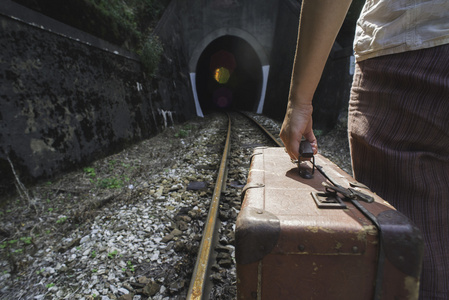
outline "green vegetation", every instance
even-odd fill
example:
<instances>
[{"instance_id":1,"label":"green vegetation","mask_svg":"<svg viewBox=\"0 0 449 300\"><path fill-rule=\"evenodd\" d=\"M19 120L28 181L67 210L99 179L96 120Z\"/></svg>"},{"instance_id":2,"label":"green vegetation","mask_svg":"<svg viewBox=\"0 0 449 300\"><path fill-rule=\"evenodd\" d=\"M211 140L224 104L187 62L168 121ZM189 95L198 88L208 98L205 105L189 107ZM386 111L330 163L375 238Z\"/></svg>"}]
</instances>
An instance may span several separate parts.
<instances>
[{"instance_id":1,"label":"green vegetation","mask_svg":"<svg viewBox=\"0 0 449 300\"><path fill-rule=\"evenodd\" d=\"M32 243L31 239L33 238L30 237L21 237L20 240L21 241L25 244L28 245Z\"/></svg>"},{"instance_id":2,"label":"green vegetation","mask_svg":"<svg viewBox=\"0 0 449 300\"><path fill-rule=\"evenodd\" d=\"M127 261L126 266L126 268L122 268L122 271L125 272L127 270L132 271L130 272L135 272L135 270L134 266L131 261Z\"/></svg>"},{"instance_id":3,"label":"green vegetation","mask_svg":"<svg viewBox=\"0 0 449 300\"><path fill-rule=\"evenodd\" d=\"M157 36L151 35L146 40L143 45L142 49L137 52L140 55L143 68L146 73L151 76L154 76L157 70L158 65L160 61L161 55L163 51L162 45Z\"/></svg>"},{"instance_id":4,"label":"green vegetation","mask_svg":"<svg viewBox=\"0 0 449 300\"><path fill-rule=\"evenodd\" d=\"M90 182L95 183L99 188L108 189L115 189L122 188L126 182L129 182L129 177L123 174L120 178L115 176L103 178L98 178L95 169L91 167L87 167L83 169L84 173L89 177ZM116 165L116 161L115 160L111 160L110 162L109 160L109 171L113 172ZM129 166L125 167L128 168Z\"/></svg>"},{"instance_id":5,"label":"green vegetation","mask_svg":"<svg viewBox=\"0 0 449 300\"><path fill-rule=\"evenodd\" d=\"M183 128L179 129L179 131L175 133L175 137L184 138L188 136L193 129L195 129L195 126L190 124L186 124L188 125L184 125Z\"/></svg>"},{"instance_id":6,"label":"green vegetation","mask_svg":"<svg viewBox=\"0 0 449 300\"><path fill-rule=\"evenodd\" d=\"M188 136L188 131L186 130L180 129L176 134L175 132L175 137L184 138Z\"/></svg>"},{"instance_id":7,"label":"green vegetation","mask_svg":"<svg viewBox=\"0 0 449 300\"><path fill-rule=\"evenodd\" d=\"M54 283L49 283L51 284L47 284L46 287L48 289L49 289L55 285Z\"/></svg>"},{"instance_id":8,"label":"green vegetation","mask_svg":"<svg viewBox=\"0 0 449 300\"><path fill-rule=\"evenodd\" d=\"M127 268L132 272L136 271L135 270L134 266L131 261L127 261Z\"/></svg>"},{"instance_id":9,"label":"green vegetation","mask_svg":"<svg viewBox=\"0 0 449 300\"><path fill-rule=\"evenodd\" d=\"M123 180L120 179L115 177L111 177L109 178L105 178L98 181L98 185L100 188L109 189L114 189L123 187L124 183Z\"/></svg>"},{"instance_id":10,"label":"green vegetation","mask_svg":"<svg viewBox=\"0 0 449 300\"><path fill-rule=\"evenodd\" d=\"M11 269L10 272L14 274L17 269L17 261L23 254L27 253L27 249L33 249L28 247L29 245L33 245L32 237L24 236L25 237L16 238L2 241L0 244L0 248L2 255L6 255L5 256L11 265ZM6 275L7 271L3 271Z\"/></svg>"},{"instance_id":11,"label":"green vegetation","mask_svg":"<svg viewBox=\"0 0 449 300\"><path fill-rule=\"evenodd\" d=\"M36 271L37 276L38 275L45 271L45 268L41 268L40 270Z\"/></svg>"},{"instance_id":12,"label":"green vegetation","mask_svg":"<svg viewBox=\"0 0 449 300\"><path fill-rule=\"evenodd\" d=\"M89 177L91 178L91 181L96 177L96 173L94 168L90 167L87 167L83 169L84 173Z\"/></svg>"},{"instance_id":13,"label":"green vegetation","mask_svg":"<svg viewBox=\"0 0 449 300\"><path fill-rule=\"evenodd\" d=\"M32 238L30 237L22 237L19 239L13 239L5 241L3 241L0 245L0 249L10 248L14 246L26 246L32 244ZM20 249L16 249L12 252L18 253L23 251L19 248Z\"/></svg>"},{"instance_id":14,"label":"green vegetation","mask_svg":"<svg viewBox=\"0 0 449 300\"><path fill-rule=\"evenodd\" d=\"M118 253L118 251L116 250L113 251L108 253L108 258L112 258L111 259L116 257Z\"/></svg>"},{"instance_id":15,"label":"green vegetation","mask_svg":"<svg viewBox=\"0 0 449 300\"><path fill-rule=\"evenodd\" d=\"M65 216L60 218L56 221L56 224L62 224L66 222L67 221L67 217Z\"/></svg>"},{"instance_id":16,"label":"green vegetation","mask_svg":"<svg viewBox=\"0 0 449 300\"><path fill-rule=\"evenodd\" d=\"M137 53L141 56L144 71L150 76L155 74L162 50L162 45L158 39L151 33L169 2L169 0L66 0L62 1L46 0L13 0L16 2L64 23L77 28L88 33Z\"/></svg>"}]
</instances>

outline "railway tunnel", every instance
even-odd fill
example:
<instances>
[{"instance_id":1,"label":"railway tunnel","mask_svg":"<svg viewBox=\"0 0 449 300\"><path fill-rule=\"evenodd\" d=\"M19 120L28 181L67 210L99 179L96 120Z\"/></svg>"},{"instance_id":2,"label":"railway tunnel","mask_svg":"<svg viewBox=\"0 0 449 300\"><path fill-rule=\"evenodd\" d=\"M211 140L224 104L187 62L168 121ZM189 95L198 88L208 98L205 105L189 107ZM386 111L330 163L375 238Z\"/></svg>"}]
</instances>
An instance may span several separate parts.
<instances>
[{"instance_id":1,"label":"railway tunnel","mask_svg":"<svg viewBox=\"0 0 449 300\"><path fill-rule=\"evenodd\" d=\"M234 36L228 35L217 38L213 41L204 49L199 58L196 67L195 83L199 105L203 113L211 110L229 108L250 111L257 111L263 93L264 85L264 78L262 64L255 51L248 42L241 38Z\"/></svg>"},{"instance_id":2,"label":"railway tunnel","mask_svg":"<svg viewBox=\"0 0 449 300\"><path fill-rule=\"evenodd\" d=\"M195 100L197 115L201 116L209 111L219 109L232 109L262 112L267 84L269 68L267 64L267 59L260 46L243 32L237 30L230 34L229 29L227 33L215 37L209 41L203 42L203 48L191 62L193 72L190 73L192 87Z\"/></svg>"},{"instance_id":3,"label":"railway tunnel","mask_svg":"<svg viewBox=\"0 0 449 300\"><path fill-rule=\"evenodd\" d=\"M182 37L182 45L188 65L193 100L197 116L202 116L209 111L219 108L229 108L250 111L269 116L276 119L282 119L288 98L291 73L296 45L297 33L301 2L297 0L271 0L254 2L207 0L190 2L176 1L172 15L176 15L175 11L181 12L179 33ZM315 125L322 128L333 127L348 96L351 79L349 58L352 54L352 41L346 40L346 36L353 36L353 25L344 24L346 33L340 35L334 46L324 73L323 79L318 88L314 102L317 108L314 112ZM171 35L167 35L167 40L171 40ZM167 20L164 24L171 23Z\"/></svg>"}]
</instances>

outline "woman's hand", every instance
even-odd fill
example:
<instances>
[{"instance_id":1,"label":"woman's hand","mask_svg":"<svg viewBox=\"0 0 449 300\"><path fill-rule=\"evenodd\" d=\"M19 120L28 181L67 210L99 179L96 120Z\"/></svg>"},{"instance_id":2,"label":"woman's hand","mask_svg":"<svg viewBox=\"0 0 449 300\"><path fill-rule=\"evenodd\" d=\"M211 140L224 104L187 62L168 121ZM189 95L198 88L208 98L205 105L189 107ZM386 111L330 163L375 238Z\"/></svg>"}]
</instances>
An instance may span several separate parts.
<instances>
[{"instance_id":1,"label":"woman's hand","mask_svg":"<svg viewBox=\"0 0 449 300\"><path fill-rule=\"evenodd\" d=\"M310 142L314 152L316 155L318 147L316 138L312 130L312 114L313 108L311 104L305 105L301 105L294 107L290 103L287 108L286 112L280 133L280 137L284 144L287 152L292 160L298 160L299 154L299 147L302 137L303 137Z\"/></svg>"}]
</instances>

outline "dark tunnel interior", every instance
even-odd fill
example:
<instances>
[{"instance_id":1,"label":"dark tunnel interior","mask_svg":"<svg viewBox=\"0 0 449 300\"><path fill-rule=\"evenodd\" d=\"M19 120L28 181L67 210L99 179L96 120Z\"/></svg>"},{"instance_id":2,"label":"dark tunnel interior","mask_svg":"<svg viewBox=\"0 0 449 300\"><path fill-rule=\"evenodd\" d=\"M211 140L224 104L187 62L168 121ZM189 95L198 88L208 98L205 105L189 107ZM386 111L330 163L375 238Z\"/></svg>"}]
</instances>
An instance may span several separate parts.
<instances>
[{"instance_id":1,"label":"dark tunnel interior","mask_svg":"<svg viewBox=\"0 0 449 300\"><path fill-rule=\"evenodd\" d=\"M196 71L196 86L200 105L204 113L218 109L235 109L239 110L252 111L256 110L261 93L262 83L263 79L261 63L256 53L249 43L239 37L231 36L224 36L215 40L208 45L202 53L198 61Z\"/></svg>"}]
</instances>

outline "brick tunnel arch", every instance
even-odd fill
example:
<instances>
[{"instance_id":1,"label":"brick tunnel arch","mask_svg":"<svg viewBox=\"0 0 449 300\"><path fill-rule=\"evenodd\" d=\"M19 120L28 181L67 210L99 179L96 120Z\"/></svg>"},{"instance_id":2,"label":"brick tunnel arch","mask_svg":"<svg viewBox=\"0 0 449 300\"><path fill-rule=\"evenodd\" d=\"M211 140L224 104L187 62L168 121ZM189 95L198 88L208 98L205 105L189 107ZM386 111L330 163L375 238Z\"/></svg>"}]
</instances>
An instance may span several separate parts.
<instances>
[{"instance_id":1,"label":"brick tunnel arch","mask_svg":"<svg viewBox=\"0 0 449 300\"><path fill-rule=\"evenodd\" d=\"M262 47L255 38L243 30L232 28L227 28L215 31L206 36L197 46L193 52L189 62L190 76L195 103L197 115L203 117L203 111L219 108L225 108L229 107L262 113L269 68L267 55Z\"/></svg>"}]
</instances>

